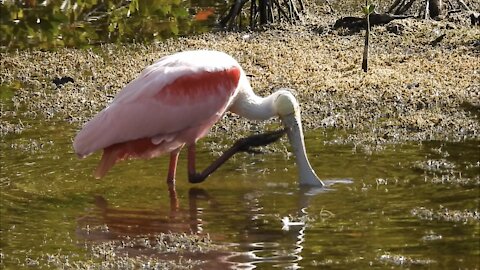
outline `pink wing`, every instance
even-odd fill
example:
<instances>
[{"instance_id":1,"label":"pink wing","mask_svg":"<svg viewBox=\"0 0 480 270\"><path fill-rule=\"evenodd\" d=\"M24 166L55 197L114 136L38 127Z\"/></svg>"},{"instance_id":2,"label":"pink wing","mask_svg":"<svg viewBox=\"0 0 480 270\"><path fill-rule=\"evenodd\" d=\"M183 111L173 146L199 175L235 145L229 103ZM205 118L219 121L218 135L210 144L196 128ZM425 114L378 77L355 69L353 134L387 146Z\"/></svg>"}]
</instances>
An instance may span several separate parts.
<instances>
[{"instance_id":1,"label":"pink wing","mask_svg":"<svg viewBox=\"0 0 480 270\"><path fill-rule=\"evenodd\" d=\"M197 58L184 60L185 52L162 58L156 63L146 68L137 79L131 82L118 94L110 105L89 121L77 135L74 142L75 153L83 157L100 149L106 149L101 163L111 163L110 168L116 160L128 157L150 158L179 148L186 144L195 143L199 138L203 137L226 110L237 92L238 84L242 72L238 63L229 57L227 62L210 60L210 64L203 65L196 62ZM117 151L112 157L107 157L107 151ZM226 57L226 55L218 53L214 56ZM107 162L103 159L116 159Z\"/></svg>"}]
</instances>

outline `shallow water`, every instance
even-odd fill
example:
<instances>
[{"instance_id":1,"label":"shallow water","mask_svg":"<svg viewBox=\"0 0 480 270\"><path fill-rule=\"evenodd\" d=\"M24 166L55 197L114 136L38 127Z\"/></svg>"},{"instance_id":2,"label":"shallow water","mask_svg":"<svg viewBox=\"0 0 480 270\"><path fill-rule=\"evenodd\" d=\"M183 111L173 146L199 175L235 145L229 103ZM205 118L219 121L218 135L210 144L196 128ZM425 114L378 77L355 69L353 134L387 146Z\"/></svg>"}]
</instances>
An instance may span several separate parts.
<instances>
[{"instance_id":1,"label":"shallow water","mask_svg":"<svg viewBox=\"0 0 480 270\"><path fill-rule=\"evenodd\" d=\"M309 269L328 268L334 269L361 268L413 268L472 269L480 267L479 226L479 184L480 148L478 142L433 142L388 146L381 152L365 154L349 145L324 144L334 141L336 134L330 131L307 132L306 141L311 161L319 176L329 183L328 188L318 190L298 189L294 160L279 152L252 156L241 153L200 185L187 184L185 159L180 160L176 191L178 207L171 200L165 181L167 157L146 161L130 161L116 165L104 180L98 181L91 177L99 155L80 160L72 153L71 143L75 130L67 124L50 122L37 124L20 135L10 135L1 139L1 181L0 266L4 269L58 267L58 257L67 266L98 260L93 250L104 242L119 245L118 239L141 239L164 232L193 233L209 236L220 249L201 253L188 253L163 252L145 247L134 246L124 250L132 257L146 255L166 260L198 259L206 261L199 269L223 269L227 267L240 269L301 268ZM198 148L198 167L205 167L215 157L202 142ZM284 226L281 218L287 218L298 225Z\"/></svg>"}]
</instances>

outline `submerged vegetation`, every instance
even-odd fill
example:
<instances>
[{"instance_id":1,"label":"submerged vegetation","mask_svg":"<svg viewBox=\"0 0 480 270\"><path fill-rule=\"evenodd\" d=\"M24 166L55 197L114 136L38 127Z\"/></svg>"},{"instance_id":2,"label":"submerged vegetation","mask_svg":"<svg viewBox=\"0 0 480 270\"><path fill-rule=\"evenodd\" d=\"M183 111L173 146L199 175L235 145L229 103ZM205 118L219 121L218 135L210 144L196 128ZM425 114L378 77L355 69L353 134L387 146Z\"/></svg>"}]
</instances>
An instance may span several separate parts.
<instances>
[{"instance_id":1,"label":"submerged vegetation","mask_svg":"<svg viewBox=\"0 0 480 270\"><path fill-rule=\"evenodd\" d=\"M480 222L480 215L477 210L473 211L466 210L462 211L456 210L450 210L443 207L436 211L431 209L427 209L423 207L412 209L412 215L424 220L439 220L444 221L464 223L471 222Z\"/></svg>"},{"instance_id":2,"label":"submerged vegetation","mask_svg":"<svg viewBox=\"0 0 480 270\"><path fill-rule=\"evenodd\" d=\"M137 237L133 238L125 237L121 239L104 241L98 243L94 242L85 245L85 249L87 253L87 258L80 258L74 254L68 254L68 252L46 253L39 257L29 256L23 261L18 262L18 266L27 267L43 267L61 269L191 269L197 266L203 265L209 256L222 255L222 248L212 243L208 235L204 236L187 234L171 233L160 233L160 234ZM90 233L95 233L92 229Z\"/></svg>"}]
</instances>

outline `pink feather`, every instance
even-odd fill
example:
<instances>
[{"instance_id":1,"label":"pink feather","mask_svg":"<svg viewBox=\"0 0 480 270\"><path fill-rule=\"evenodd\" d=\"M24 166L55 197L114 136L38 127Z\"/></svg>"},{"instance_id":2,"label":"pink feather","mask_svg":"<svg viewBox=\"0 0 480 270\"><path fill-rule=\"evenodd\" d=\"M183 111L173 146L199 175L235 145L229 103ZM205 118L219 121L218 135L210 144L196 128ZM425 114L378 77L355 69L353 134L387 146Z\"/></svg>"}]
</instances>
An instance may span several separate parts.
<instances>
[{"instance_id":1,"label":"pink feather","mask_svg":"<svg viewBox=\"0 0 480 270\"><path fill-rule=\"evenodd\" d=\"M119 93L108 107L103 110L87 123L77 135L74 141L74 150L81 158L101 149L105 149L102 158L95 174L99 178L104 176L117 161L129 158L151 158L180 149L186 144L191 144L207 134L211 127L215 124L228 108L238 91L240 77L243 72L237 62L224 53L203 51L203 53L193 52L180 53L165 57L145 69L136 79L131 82ZM215 58L220 61L211 61Z\"/></svg>"}]
</instances>

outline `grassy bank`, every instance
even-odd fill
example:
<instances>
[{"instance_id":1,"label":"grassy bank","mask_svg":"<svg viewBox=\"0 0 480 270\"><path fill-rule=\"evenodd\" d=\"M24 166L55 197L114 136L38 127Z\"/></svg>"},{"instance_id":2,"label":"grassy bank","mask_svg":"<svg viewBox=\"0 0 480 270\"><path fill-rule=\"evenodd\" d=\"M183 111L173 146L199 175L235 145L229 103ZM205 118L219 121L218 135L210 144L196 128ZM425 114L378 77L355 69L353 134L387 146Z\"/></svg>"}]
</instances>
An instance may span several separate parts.
<instances>
[{"instance_id":1,"label":"grassy bank","mask_svg":"<svg viewBox=\"0 0 480 270\"><path fill-rule=\"evenodd\" d=\"M471 25L459 15L455 18L439 22L410 19L394 21L387 25L372 28L370 70L365 74L361 69L361 58L363 47L363 32L352 32L342 29L331 29L334 17L325 17L302 26L275 26L263 32L240 33L220 32L169 40L163 43L147 45L107 45L86 50L66 49L50 52L28 50L0 54L2 95L1 120L1 135L17 132L29 127L25 119L47 120L64 120L78 127L103 108L124 85L134 78L143 68L162 56L179 51L198 49L221 50L233 55L251 77L251 84L258 94L266 95L281 87L293 88L303 110L305 129L335 128L347 131L334 142L376 147L385 143L396 143L413 140L458 140L479 138L480 75L477 66L480 53L480 29ZM265 123L250 122L228 114L211 132L236 129L246 132L261 129ZM52 80L63 77L72 78L74 82L57 85ZM430 43L443 33L445 38L435 46ZM396 34L388 31L393 25L403 30Z\"/></svg>"}]
</instances>

